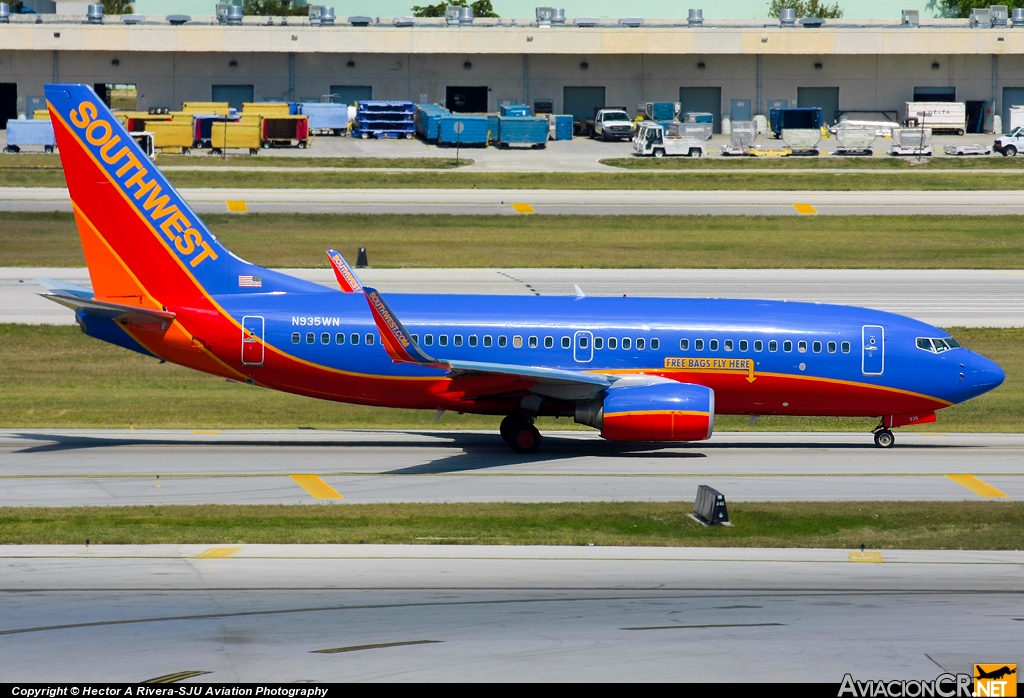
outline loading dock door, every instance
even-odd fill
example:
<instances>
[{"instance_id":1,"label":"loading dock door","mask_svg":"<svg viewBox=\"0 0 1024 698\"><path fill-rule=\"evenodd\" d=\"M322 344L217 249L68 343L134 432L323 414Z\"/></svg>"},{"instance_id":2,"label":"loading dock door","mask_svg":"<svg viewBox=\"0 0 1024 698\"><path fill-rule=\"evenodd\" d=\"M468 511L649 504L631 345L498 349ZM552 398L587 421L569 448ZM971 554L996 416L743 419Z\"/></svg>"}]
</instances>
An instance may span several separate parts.
<instances>
[{"instance_id":1,"label":"loading dock door","mask_svg":"<svg viewBox=\"0 0 1024 698\"><path fill-rule=\"evenodd\" d=\"M731 100L730 113L730 117L732 122L741 121L752 121L752 104L750 100Z\"/></svg>"},{"instance_id":2,"label":"loading dock door","mask_svg":"<svg viewBox=\"0 0 1024 698\"><path fill-rule=\"evenodd\" d=\"M560 113L573 115L574 122L581 123L595 117L595 110L606 106L606 88L602 86L573 87L567 86L563 88L563 107Z\"/></svg>"},{"instance_id":3,"label":"loading dock door","mask_svg":"<svg viewBox=\"0 0 1024 698\"><path fill-rule=\"evenodd\" d=\"M714 120L713 133L721 133L721 87L680 87L679 94L679 100L681 104L681 115L686 112L705 112L713 114Z\"/></svg>"},{"instance_id":4,"label":"loading dock door","mask_svg":"<svg viewBox=\"0 0 1024 698\"><path fill-rule=\"evenodd\" d=\"M1024 106L1024 87L1003 87L1002 110L1002 124L1004 134L1010 130L1010 106Z\"/></svg>"},{"instance_id":5,"label":"loading dock door","mask_svg":"<svg viewBox=\"0 0 1024 698\"><path fill-rule=\"evenodd\" d=\"M243 103L250 103L254 101L254 89L253 85L212 85L212 102L227 102L232 107L238 110L242 109Z\"/></svg>"},{"instance_id":6,"label":"loading dock door","mask_svg":"<svg viewBox=\"0 0 1024 698\"><path fill-rule=\"evenodd\" d=\"M330 87L331 103L353 105L358 101L363 101L372 100L372 86L355 86L333 85Z\"/></svg>"},{"instance_id":7,"label":"loading dock door","mask_svg":"<svg viewBox=\"0 0 1024 698\"><path fill-rule=\"evenodd\" d=\"M18 102L17 93L17 83L0 83L0 130L6 129L8 119L17 119L17 106ZM31 111L27 116L31 117Z\"/></svg>"},{"instance_id":8,"label":"loading dock door","mask_svg":"<svg viewBox=\"0 0 1024 698\"><path fill-rule=\"evenodd\" d=\"M834 124L838 118L839 106L839 87L797 87L797 107L802 108L817 107L822 110L823 121L829 125Z\"/></svg>"},{"instance_id":9,"label":"loading dock door","mask_svg":"<svg viewBox=\"0 0 1024 698\"><path fill-rule=\"evenodd\" d=\"M488 88L484 86L446 86L446 108L453 112L470 113L480 113L488 111Z\"/></svg>"},{"instance_id":10,"label":"loading dock door","mask_svg":"<svg viewBox=\"0 0 1024 698\"><path fill-rule=\"evenodd\" d=\"M955 87L914 87L913 101L918 102L956 102L956 92Z\"/></svg>"}]
</instances>

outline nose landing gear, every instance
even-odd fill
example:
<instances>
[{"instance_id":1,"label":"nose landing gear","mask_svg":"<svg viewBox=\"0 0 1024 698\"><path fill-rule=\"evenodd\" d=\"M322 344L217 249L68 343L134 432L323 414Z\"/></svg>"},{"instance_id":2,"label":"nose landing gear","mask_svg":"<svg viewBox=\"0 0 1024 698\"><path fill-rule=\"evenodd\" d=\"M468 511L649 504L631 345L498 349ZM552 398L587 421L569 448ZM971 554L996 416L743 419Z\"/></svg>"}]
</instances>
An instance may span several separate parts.
<instances>
[{"instance_id":1,"label":"nose landing gear","mask_svg":"<svg viewBox=\"0 0 1024 698\"><path fill-rule=\"evenodd\" d=\"M504 418L500 427L500 433L503 439L510 448L517 453L528 454L536 452L540 446L541 435L534 425L532 418L519 414L513 414Z\"/></svg>"},{"instance_id":2,"label":"nose landing gear","mask_svg":"<svg viewBox=\"0 0 1024 698\"><path fill-rule=\"evenodd\" d=\"M873 430L875 445L880 448L889 448L893 446L895 439L893 432L882 424L881 424Z\"/></svg>"}]
</instances>

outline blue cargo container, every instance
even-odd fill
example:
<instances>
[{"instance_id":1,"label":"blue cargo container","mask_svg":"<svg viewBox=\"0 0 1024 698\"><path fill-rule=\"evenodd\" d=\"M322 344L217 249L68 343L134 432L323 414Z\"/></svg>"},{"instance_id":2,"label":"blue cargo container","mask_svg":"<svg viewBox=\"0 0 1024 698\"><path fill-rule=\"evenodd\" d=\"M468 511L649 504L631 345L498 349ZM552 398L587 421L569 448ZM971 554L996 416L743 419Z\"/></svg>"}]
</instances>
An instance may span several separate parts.
<instances>
[{"instance_id":1,"label":"blue cargo container","mask_svg":"<svg viewBox=\"0 0 1024 698\"><path fill-rule=\"evenodd\" d=\"M651 104L648 116L653 119L659 122L664 121L670 121L674 119L676 115L676 103L668 102L656 102Z\"/></svg>"},{"instance_id":2,"label":"blue cargo container","mask_svg":"<svg viewBox=\"0 0 1024 698\"><path fill-rule=\"evenodd\" d=\"M300 103L300 114L308 116L309 130L319 132L329 132L339 136L349 127L348 106L343 104L323 103Z\"/></svg>"},{"instance_id":3,"label":"blue cargo container","mask_svg":"<svg viewBox=\"0 0 1024 698\"><path fill-rule=\"evenodd\" d=\"M415 121L417 133L425 140L434 142L438 141L439 133L440 119L445 116L449 115L451 112L444 107L436 104L417 104L415 110Z\"/></svg>"},{"instance_id":4,"label":"blue cargo container","mask_svg":"<svg viewBox=\"0 0 1024 698\"><path fill-rule=\"evenodd\" d=\"M453 145L457 143L463 145L486 145L488 141L488 117L483 115L450 114L440 117L438 144ZM455 130L456 123L463 123L463 130L461 134L457 134Z\"/></svg>"},{"instance_id":5,"label":"blue cargo container","mask_svg":"<svg viewBox=\"0 0 1024 698\"><path fill-rule=\"evenodd\" d=\"M500 107L500 116L517 117L526 117L531 116L529 105L504 105Z\"/></svg>"},{"instance_id":6,"label":"blue cargo container","mask_svg":"<svg viewBox=\"0 0 1024 698\"><path fill-rule=\"evenodd\" d=\"M548 137L548 121L546 117L500 117L498 141L501 146L506 147L511 144L529 144L541 148L545 147Z\"/></svg>"},{"instance_id":7,"label":"blue cargo container","mask_svg":"<svg viewBox=\"0 0 1024 698\"><path fill-rule=\"evenodd\" d=\"M714 115L706 112L684 112L682 121L686 123L703 123L714 124Z\"/></svg>"},{"instance_id":8,"label":"blue cargo container","mask_svg":"<svg viewBox=\"0 0 1024 698\"><path fill-rule=\"evenodd\" d=\"M573 134L573 115L554 115L555 123L555 136L554 140L558 141L567 140L572 140Z\"/></svg>"},{"instance_id":9,"label":"blue cargo container","mask_svg":"<svg viewBox=\"0 0 1024 698\"><path fill-rule=\"evenodd\" d=\"M7 123L7 144L3 152L12 153L19 153L22 146L40 146L48 153L53 152L56 146L54 131L51 120L36 120L10 119Z\"/></svg>"},{"instance_id":10,"label":"blue cargo container","mask_svg":"<svg viewBox=\"0 0 1024 698\"><path fill-rule=\"evenodd\" d=\"M769 110L769 122L770 128L775 138L781 137L782 131L786 129L820 129L823 124L822 110L816 106L806 108L795 108L773 109Z\"/></svg>"},{"instance_id":11,"label":"blue cargo container","mask_svg":"<svg viewBox=\"0 0 1024 698\"><path fill-rule=\"evenodd\" d=\"M495 142L499 140L500 122L500 117L496 114L488 114L487 116L488 120L489 138L491 142Z\"/></svg>"},{"instance_id":12,"label":"blue cargo container","mask_svg":"<svg viewBox=\"0 0 1024 698\"><path fill-rule=\"evenodd\" d=\"M364 100L356 103L357 112L352 131L353 136L365 138L372 136L379 138L396 138L401 137L412 138L416 131L414 115L415 109L413 103L408 101Z\"/></svg>"}]
</instances>

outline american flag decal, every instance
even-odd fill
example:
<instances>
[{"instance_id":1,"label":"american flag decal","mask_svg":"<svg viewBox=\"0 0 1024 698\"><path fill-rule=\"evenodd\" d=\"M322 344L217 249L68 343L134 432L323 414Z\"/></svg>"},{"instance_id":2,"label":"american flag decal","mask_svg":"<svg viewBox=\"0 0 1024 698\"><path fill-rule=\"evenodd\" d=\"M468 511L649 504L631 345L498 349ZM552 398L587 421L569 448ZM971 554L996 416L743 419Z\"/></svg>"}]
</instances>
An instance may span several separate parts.
<instances>
[{"instance_id":1,"label":"american flag decal","mask_svg":"<svg viewBox=\"0 0 1024 698\"><path fill-rule=\"evenodd\" d=\"M238 278L238 286L241 288L262 288L262 277L258 275L240 275Z\"/></svg>"}]
</instances>

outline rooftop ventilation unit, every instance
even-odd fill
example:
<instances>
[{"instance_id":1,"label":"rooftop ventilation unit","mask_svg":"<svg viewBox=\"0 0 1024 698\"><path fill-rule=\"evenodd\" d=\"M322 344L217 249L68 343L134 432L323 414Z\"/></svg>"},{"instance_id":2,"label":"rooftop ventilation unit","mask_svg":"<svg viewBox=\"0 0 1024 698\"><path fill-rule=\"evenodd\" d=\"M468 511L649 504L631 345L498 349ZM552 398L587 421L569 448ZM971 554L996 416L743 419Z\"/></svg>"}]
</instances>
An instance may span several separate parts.
<instances>
[{"instance_id":1,"label":"rooftop ventilation unit","mask_svg":"<svg viewBox=\"0 0 1024 698\"><path fill-rule=\"evenodd\" d=\"M825 24L825 19L821 18L803 18L798 21L800 25L806 28L819 28Z\"/></svg>"},{"instance_id":2,"label":"rooftop ventilation unit","mask_svg":"<svg viewBox=\"0 0 1024 698\"><path fill-rule=\"evenodd\" d=\"M902 10L902 19L901 24L903 26L915 28L919 27L920 10Z\"/></svg>"},{"instance_id":3,"label":"rooftop ventilation unit","mask_svg":"<svg viewBox=\"0 0 1024 698\"><path fill-rule=\"evenodd\" d=\"M991 10L987 8L977 8L972 10L970 18L970 25L976 28L989 28L992 26L991 19Z\"/></svg>"},{"instance_id":4,"label":"rooftop ventilation unit","mask_svg":"<svg viewBox=\"0 0 1024 698\"><path fill-rule=\"evenodd\" d=\"M225 23L231 25L241 25L243 20L244 11L242 6L232 5L227 7L225 15Z\"/></svg>"},{"instance_id":5,"label":"rooftop ventilation unit","mask_svg":"<svg viewBox=\"0 0 1024 698\"><path fill-rule=\"evenodd\" d=\"M321 6L319 12L320 26L334 26L336 17L334 8L329 6Z\"/></svg>"},{"instance_id":6,"label":"rooftop ventilation unit","mask_svg":"<svg viewBox=\"0 0 1024 698\"><path fill-rule=\"evenodd\" d=\"M1016 8L1012 10L1011 18L1014 28L1024 28L1024 8Z\"/></svg>"},{"instance_id":7,"label":"rooftop ventilation unit","mask_svg":"<svg viewBox=\"0 0 1024 698\"><path fill-rule=\"evenodd\" d=\"M141 24L145 18L141 16L137 15L122 15L122 22L127 25L134 25Z\"/></svg>"},{"instance_id":8,"label":"rooftop ventilation unit","mask_svg":"<svg viewBox=\"0 0 1024 698\"><path fill-rule=\"evenodd\" d=\"M554 8L550 7L537 7L535 10L535 14L536 20L539 25L550 25L552 21L552 17L554 13Z\"/></svg>"},{"instance_id":9,"label":"rooftop ventilation unit","mask_svg":"<svg viewBox=\"0 0 1024 698\"><path fill-rule=\"evenodd\" d=\"M632 17L626 18L621 18L618 23L623 26L633 27L637 27L641 26L644 22L644 18Z\"/></svg>"},{"instance_id":10,"label":"rooftop ventilation unit","mask_svg":"<svg viewBox=\"0 0 1024 698\"><path fill-rule=\"evenodd\" d=\"M554 8L552 17L550 22L554 25L564 25L566 22L565 8Z\"/></svg>"},{"instance_id":11,"label":"rooftop ventilation unit","mask_svg":"<svg viewBox=\"0 0 1024 698\"><path fill-rule=\"evenodd\" d=\"M470 7L458 7L458 21L459 25L469 25L473 24L475 18L473 9Z\"/></svg>"},{"instance_id":12,"label":"rooftop ventilation unit","mask_svg":"<svg viewBox=\"0 0 1024 698\"><path fill-rule=\"evenodd\" d=\"M86 18L88 23L93 24L103 24L104 13L102 4L88 4Z\"/></svg>"},{"instance_id":13,"label":"rooftop ventilation unit","mask_svg":"<svg viewBox=\"0 0 1024 698\"><path fill-rule=\"evenodd\" d=\"M574 24L578 27L593 27L598 26L599 22L599 18L589 17L582 17L574 19Z\"/></svg>"},{"instance_id":14,"label":"rooftop ventilation unit","mask_svg":"<svg viewBox=\"0 0 1024 698\"><path fill-rule=\"evenodd\" d=\"M353 26L358 27L366 27L373 23L373 18L365 16L352 16L348 18L348 22Z\"/></svg>"},{"instance_id":15,"label":"rooftop ventilation unit","mask_svg":"<svg viewBox=\"0 0 1024 698\"><path fill-rule=\"evenodd\" d=\"M0 23L9 23L10 19L10 9L8 3L0 3Z\"/></svg>"},{"instance_id":16,"label":"rooftop ventilation unit","mask_svg":"<svg viewBox=\"0 0 1024 698\"><path fill-rule=\"evenodd\" d=\"M460 6L448 5L445 9L445 16L447 24L458 24L459 18L459 14Z\"/></svg>"},{"instance_id":17,"label":"rooftop ventilation unit","mask_svg":"<svg viewBox=\"0 0 1024 698\"><path fill-rule=\"evenodd\" d=\"M785 8L780 10L779 17L780 26L785 27L794 27L796 22L796 11L792 8Z\"/></svg>"},{"instance_id":18,"label":"rooftop ventilation unit","mask_svg":"<svg viewBox=\"0 0 1024 698\"><path fill-rule=\"evenodd\" d=\"M1002 5L994 5L989 7L991 15L991 24L995 27L1004 27L1008 25L1009 11L1008 6Z\"/></svg>"},{"instance_id":19,"label":"rooftop ventilation unit","mask_svg":"<svg viewBox=\"0 0 1024 698\"><path fill-rule=\"evenodd\" d=\"M191 21L191 17L189 15L177 14L173 14L166 17L167 22L174 26L180 26L186 24Z\"/></svg>"},{"instance_id":20,"label":"rooftop ventilation unit","mask_svg":"<svg viewBox=\"0 0 1024 698\"><path fill-rule=\"evenodd\" d=\"M399 17L393 19L394 26L399 27L408 27L415 26L416 22L415 17Z\"/></svg>"},{"instance_id":21,"label":"rooftop ventilation unit","mask_svg":"<svg viewBox=\"0 0 1024 698\"><path fill-rule=\"evenodd\" d=\"M703 13L702 9L689 9L688 12L688 21L687 19L688 26L701 26L703 23Z\"/></svg>"}]
</instances>

